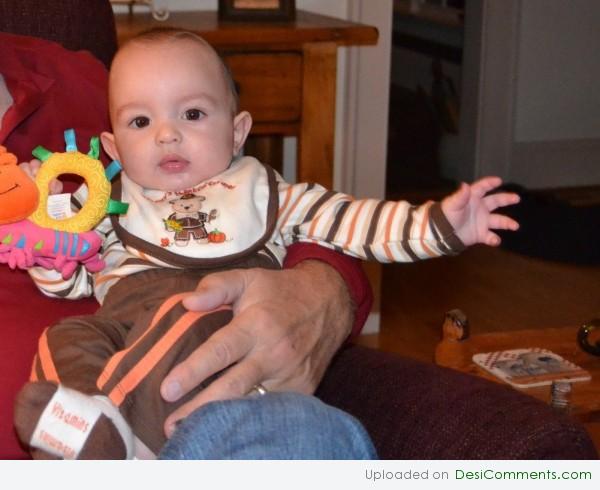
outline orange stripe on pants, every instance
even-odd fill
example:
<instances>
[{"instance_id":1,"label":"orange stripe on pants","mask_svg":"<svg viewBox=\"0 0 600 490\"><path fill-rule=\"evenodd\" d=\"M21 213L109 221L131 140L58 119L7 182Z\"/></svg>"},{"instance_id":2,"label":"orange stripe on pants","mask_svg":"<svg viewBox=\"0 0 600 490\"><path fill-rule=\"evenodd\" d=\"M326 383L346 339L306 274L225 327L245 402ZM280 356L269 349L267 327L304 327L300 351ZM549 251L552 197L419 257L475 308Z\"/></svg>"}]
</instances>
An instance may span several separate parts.
<instances>
[{"instance_id":1,"label":"orange stripe on pants","mask_svg":"<svg viewBox=\"0 0 600 490\"><path fill-rule=\"evenodd\" d=\"M116 406L120 406L128 394L132 391L139 385L152 369L173 346L192 326L196 321L207 314L231 309L228 305L208 312L186 312L168 331L146 354L132 369L128 372L108 395L111 400Z\"/></svg>"},{"instance_id":2,"label":"orange stripe on pants","mask_svg":"<svg viewBox=\"0 0 600 490\"><path fill-rule=\"evenodd\" d=\"M121 360L145 338L167 313L171 309L187 295L187 293L180 293L170 297L164 301L155 314L148 328L130 347L119 352L112 356L99 376L97 382L97 386L101 391L113 374Z\"/></svg>"},{"instance_id":3,"label":"orange stripe on pants","mask_svg":"<svg viewBox=\"0 0 600 490\"><path fill-rule=\"evenodd\" d=\"M48 336L47 338L48 329L45 329L42 334L39 340L38 347L38 357L43 374L46 380L51 381L60 382L58 374L52 358L48 344Z\"/></svg>"}]
</instances>

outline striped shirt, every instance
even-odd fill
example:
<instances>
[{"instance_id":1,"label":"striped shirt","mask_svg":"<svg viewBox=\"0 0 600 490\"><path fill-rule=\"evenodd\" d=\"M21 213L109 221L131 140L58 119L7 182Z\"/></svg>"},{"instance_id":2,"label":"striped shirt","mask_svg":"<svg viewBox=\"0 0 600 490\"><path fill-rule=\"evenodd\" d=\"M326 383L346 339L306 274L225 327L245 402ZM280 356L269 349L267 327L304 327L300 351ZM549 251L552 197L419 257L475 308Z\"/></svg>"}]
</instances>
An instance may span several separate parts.
<instances>
[{"instance_id":1,"label":"striped shirt","mask_svg":"<svg viewBox=\"0 0 600 490\"><path fill-rule=\"evenodd\" d=\"M328 190L316 184L289 184L277 176L278 211L274 230L266 244L269 253L282 263L285 256L285 248L295 242L314 243L359 258L381 262L410 262L445 255L452 255L462 250L464 246L443 214L439 203L431 201L417 207L405 201L392 202L373 199L355 199L349 195ZM43 293L49 296L73 299L94 295L101 304L111 286L122 278L148 269L162 267L181 268L149 253L125 244L119 238L110 220L107 216L95 229L103 238L102 256L107 266L100 272L92 274L81 266L69 280L63 280L59 272L36 267L29 270L30 275ZM74 196L74 201L85 202L87 190L83 186ZM245 156L244 161L249 165L260 164L254 160L250 164Z\"/></svg>"}]
</instances>

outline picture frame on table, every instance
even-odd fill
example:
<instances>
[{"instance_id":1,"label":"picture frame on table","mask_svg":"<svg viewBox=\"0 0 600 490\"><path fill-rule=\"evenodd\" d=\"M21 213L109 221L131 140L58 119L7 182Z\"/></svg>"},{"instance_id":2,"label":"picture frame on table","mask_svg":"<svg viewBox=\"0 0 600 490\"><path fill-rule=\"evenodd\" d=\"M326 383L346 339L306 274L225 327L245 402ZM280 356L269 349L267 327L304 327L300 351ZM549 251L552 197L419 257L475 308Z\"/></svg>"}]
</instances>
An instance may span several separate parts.
<instances>
[{"instance_id":1,"label":"picture frame on table","mask_svg":"<svg viewBox=\"0 0 600 490\"><path fill-rule=\"evenodd\" d=\"M296 9L295 0L219 0L218 5L218 16L220 21L229 22L229 21L256 22L271 22L293 21L296 15Z\"/></svg>"},{"instance_id":2,"label":"picture frame on table","mask_svg":"<svg viewBox=\"0 0 600 490\"><path fill-rule=\"evenodd\" d=\"M109 0L114 5L122 5L127 7L129 16L133 16L134 12L134 7L138 5L142 5L150 8L151 13L155 20L164 21L168 19L170 15L170 12L166 4L165 0Z\"/></svg>"}]
</instances>

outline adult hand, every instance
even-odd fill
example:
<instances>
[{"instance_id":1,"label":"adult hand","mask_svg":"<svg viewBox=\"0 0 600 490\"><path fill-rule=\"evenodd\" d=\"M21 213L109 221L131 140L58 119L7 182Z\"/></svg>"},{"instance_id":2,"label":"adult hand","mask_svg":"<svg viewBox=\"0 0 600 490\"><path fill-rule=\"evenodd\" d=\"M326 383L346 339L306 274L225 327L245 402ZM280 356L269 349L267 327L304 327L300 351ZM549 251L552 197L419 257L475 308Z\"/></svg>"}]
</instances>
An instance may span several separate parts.
<instances>
[{"instance_id":1,"label":"adult hand","mask_svg":"<svg viewBox=\"0 0 600 490\"><path fill-rule=\"evenodd\" d=\"M165 423L165 432L169 438L176 422L207 402L244 396L259 382L268 389L276 391L293 391L309 394L314 392L334 354L350 333L353 320L353 308L345 282L335 269L321 261L307 260L290 269L274 271L259 269L235 270L212 274L201 281L196 290L183 300L185 307L193 311L208 311L227 304L233 305L234 320L214 334L168 374L161 386L161 394L166 401L175 401L213 374L230 367L223 375L170 415Z\"/></svg>"}]
</instances>

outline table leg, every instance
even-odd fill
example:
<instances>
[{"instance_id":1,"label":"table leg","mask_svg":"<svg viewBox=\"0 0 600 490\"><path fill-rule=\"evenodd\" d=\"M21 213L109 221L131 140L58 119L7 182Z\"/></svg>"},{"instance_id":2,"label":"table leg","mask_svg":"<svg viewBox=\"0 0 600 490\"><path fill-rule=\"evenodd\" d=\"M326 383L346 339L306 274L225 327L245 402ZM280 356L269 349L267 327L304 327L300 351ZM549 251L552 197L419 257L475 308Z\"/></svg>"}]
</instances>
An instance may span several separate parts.
<instances>
[{"instance_id":1,"label":"table leg","mask_svg":"<svg viewBox=\"0 0 600 490\"><path fill-rule=\"evenodd\" d=\"M302 114L298 148L298 154L297 177L299 182L317 182L328 188L332 188L333 180L333 169L335 118L335 95L336 89L337 47L335 43L309 43L304 46L303 53L303 81Z\"/></svg>"}]
</instances>

